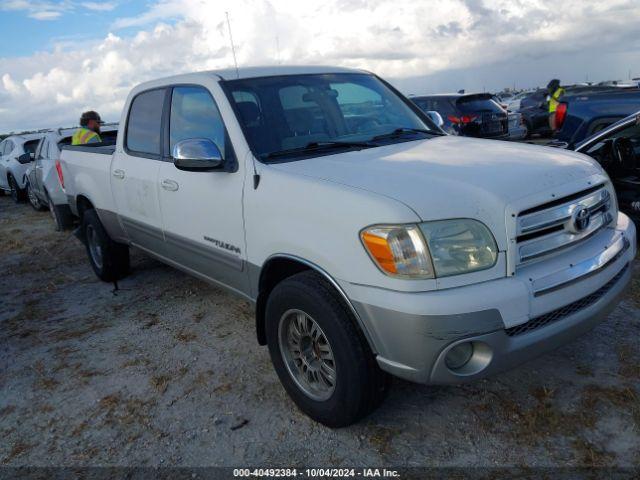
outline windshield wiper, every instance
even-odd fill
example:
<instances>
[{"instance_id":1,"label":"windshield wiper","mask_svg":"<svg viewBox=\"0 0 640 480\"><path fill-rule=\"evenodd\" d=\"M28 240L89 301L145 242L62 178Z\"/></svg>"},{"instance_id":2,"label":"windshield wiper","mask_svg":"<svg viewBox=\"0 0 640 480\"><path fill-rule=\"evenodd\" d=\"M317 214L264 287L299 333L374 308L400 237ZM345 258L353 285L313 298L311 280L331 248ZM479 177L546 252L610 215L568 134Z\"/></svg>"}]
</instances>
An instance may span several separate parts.
<instances>
[{"instance_id":1,"label":"windshield wiper","mask_svg":"<svg viewBox=\"0 0 640 480\"><path fill-rule=\"evenodd\" d=\"M371 138L370 141L384 140L385 139L401 138L409 134L423 133L428 134L439 134L439 132L424 129L414 128L401 127L394 130L390 132L383 134L377 135Z\"/></svg>"},{"instance_id":2,"label":"windshield wiper","mask_svg":"<svg viewBox=\"0 0 640 480\"><path fill-rule=\"evenodd\" d=\"M357 149L376 147L377 145L368 141L320 141L316 142L311 142L305 145L305 146L271 152L262 156L268 159L304 153L334 149L339 148L359 148Z\"/></svg>"}]
</instances>

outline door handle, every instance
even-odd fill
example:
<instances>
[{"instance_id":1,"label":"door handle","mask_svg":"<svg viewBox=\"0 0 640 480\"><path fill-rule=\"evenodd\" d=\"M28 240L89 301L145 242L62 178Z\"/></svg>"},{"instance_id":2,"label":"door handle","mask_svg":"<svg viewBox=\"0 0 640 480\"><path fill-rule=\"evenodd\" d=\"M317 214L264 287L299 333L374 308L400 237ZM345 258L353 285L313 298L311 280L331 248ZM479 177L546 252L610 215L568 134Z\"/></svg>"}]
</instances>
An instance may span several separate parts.
<instances>
[{"instance_id":1,"label":"door handle","mask_svg":"<svg viewBox=\"0 0 640 480\"><path fill-rule=\"evenodd\" d=\"M116 178L120 179L124 179L125 175L125 173L123 170L119 169L115 169L114 171L113 169L112 175Z\"/></svg>"},{"instance_id":2,"label":"door handle","mask_svg":"<svg viewBox=\"0 0 640 480\"><path fill-rule=\"evenodd\" d=\"M172 180L168 179L164 179L161 183L162 188L168 191L177 191L179 188L179 184L176 182Z\"/></svg>"}]
</instances>

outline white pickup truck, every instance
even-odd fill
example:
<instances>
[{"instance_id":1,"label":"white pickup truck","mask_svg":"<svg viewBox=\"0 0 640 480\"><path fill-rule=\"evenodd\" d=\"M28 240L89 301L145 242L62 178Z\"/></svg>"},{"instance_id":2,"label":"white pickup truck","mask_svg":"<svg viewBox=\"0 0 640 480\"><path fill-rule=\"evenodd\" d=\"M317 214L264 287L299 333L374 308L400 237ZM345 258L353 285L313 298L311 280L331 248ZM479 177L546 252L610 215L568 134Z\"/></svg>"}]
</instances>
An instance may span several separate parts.
<instances>
[{"instance_id":1,"label":"white pickup truck","mask_svg":"<svg viewBox=\"0 0 640 480\"><path fill-rule=\"evenodd\" d=\"M513 366L572 340L604 319L630 281L637 240L633 223L618 210L610 180L598 164L586 156L556 149L445 135L431 119L386 82L371 73L341 68L273 67L196 73L153 81L135 87L126 102L115 147L65 147L61 156L62 183L73 212L81 218L81 230L93 270L106 282L124 277L129 271L129 246L136 247L177 268L239 294L255 304L258 342L267 345L278 376L295 403L312 418L334 428L355 422L378 405L388 387L388 374L427 384L450 384L477 379Z\"/></svg>"}]
</instances>

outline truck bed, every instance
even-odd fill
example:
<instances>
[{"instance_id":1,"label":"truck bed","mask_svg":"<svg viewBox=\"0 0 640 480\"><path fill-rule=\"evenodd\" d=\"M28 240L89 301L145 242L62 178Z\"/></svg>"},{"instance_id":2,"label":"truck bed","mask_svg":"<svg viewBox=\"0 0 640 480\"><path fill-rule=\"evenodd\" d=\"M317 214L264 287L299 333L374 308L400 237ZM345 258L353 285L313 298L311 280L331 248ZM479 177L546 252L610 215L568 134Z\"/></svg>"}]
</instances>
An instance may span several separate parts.
<instances>
[{"instance_id":1,"label":"truck bed","mask_svg":"<svg viewBox=\"0 0 640 480\"><path fill-rule=\"evenodd\" d=\"M115 211L113 199L111 192L111 175L110 171L112 156L115 151L115 145L93 144L95 145L71 146L64 146L61 153L60 162L64 183L63 189L73 213L78 215L78 197L84 197L98 210L104 210Z\"/></svg>"}]
</instances>

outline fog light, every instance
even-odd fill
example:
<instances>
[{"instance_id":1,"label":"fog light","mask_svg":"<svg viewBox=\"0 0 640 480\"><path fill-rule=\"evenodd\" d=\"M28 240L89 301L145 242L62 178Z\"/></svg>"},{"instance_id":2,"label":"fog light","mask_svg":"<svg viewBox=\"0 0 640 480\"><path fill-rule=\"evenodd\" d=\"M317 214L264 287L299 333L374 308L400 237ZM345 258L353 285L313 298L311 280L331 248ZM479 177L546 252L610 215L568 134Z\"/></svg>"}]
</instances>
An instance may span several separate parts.
<instances>
[{"instance_id":1,"label":"fog light","mask_svg":"<svg viewBox=\"0 0 640 480\"><path fill-rule=\"evenodd\" d=\"M473 345L470 341L465 343L461 343L450 349L445 358L445 363L448 368L455 371L461 368L467 364L473 355L474 350Z\"/></svg>"}]
</instances>

